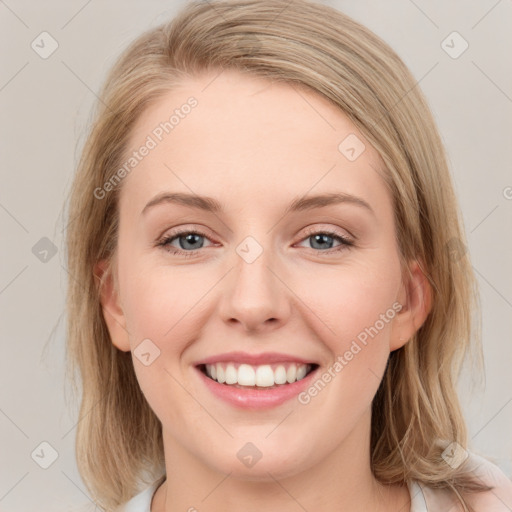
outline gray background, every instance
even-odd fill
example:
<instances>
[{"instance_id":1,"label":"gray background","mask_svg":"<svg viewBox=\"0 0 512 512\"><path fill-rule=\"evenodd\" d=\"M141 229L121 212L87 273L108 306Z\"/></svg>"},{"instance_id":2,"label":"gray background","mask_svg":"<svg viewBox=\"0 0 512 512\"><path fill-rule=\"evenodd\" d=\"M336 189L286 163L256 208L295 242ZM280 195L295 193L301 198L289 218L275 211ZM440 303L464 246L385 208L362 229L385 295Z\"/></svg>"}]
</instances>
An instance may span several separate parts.
<instances>
[{"instance_id":1,"label":"gray background","mask_svg":"<svg viewBox=\"0 0 512 512\"><path fill-rule=\"evenodd\" d=\"M142 31L167 19L183 5L183 1L57 1L0 0L0 32L2 63L0 70L1 140L0 222L1 236L0 306L1 310L0 407L0 511L69 511L89 502L74 462L74 446L77 412L64 389L64 300L68 276L63 255L63 237L66 225L64 206L95 96L109 68L122 49ZM396 0L383 2L352 0L325 2L353 16L386 40L409 66L429 100L446 145L468 235L469 249L481 289L486 385L470 394L466 378L460 388L471 436L471 448L492 458L510 478L512 474L512 341L510 333L512 326L512 190L511 155L512 69L508 49L512 48L512 2L508 0L456 1ZM45 30L58 42L58 49L45 60L30 45ZM35 256L48 241L39 241L45 236L56 246L56 255L48 254L46 263ZM50 449L37 447L45 440L58 452L58 459L46 470L37 465L49 461ZM452 56L462 48L463 41L449 35L456 30L470 46L458 59Z\"/></svg>"}]
</instances>

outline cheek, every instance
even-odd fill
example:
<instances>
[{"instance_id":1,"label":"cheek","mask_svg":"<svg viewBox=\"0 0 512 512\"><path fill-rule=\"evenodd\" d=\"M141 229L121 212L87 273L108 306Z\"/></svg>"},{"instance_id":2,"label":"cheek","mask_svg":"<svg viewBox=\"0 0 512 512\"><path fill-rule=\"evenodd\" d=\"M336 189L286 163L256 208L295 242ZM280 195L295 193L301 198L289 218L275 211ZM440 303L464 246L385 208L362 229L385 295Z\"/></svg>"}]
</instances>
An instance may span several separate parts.
<instances>
[{"instance_id":1,"label":"cheek","mask_svg":"<svg viewBox=\"0 0 512 512\"><path fill-rule=\"evenodd\" d=\"M298 294L315 313L318 325L323 324L322 332L327 333L324 342L330 346L331 350L338 353L347 350L351 340L358 339L364 342L365 334L370 338L369 330L372 335L370 339L383 339L388 333L392 320L396 315L396 311L392 307L398 295L400 276L398 266L390 262L385 271L379 266L356 266L341 268L332 273L315 276L315 286L311 286L311 281L304 282L300 288L297 282ZM372 327L377 329L377 334Z\"/></svg>"},{"instance_id":2,"label":"cheek","mask_svg":"<svg viewBox=\"0 0 512 512\"><path fill-rule=\"evenodd\" d=\"M174 272L175 276L171 276L171 271L155 268L148 270L140 269L128 276L124 290L126 298L124 307L130 338L134 368L139 385L149 404L157 416L168 425L181 425L183 413L182 407L188 402L180 385L183 376L180 370L181 357L189 340L194 339L194 310L191 306L198 300L190 290L194 290L193 285L189 290L178 272ZM151 354L145 359L140 355L145 353ZM171 402L174 407L168 407Z\"/></svg>"},{"instance_id":3,"label":"cheek","mask_svg":"<svg viewBox=\"0 0 512 512\"><path fill-rule=\"evenodd\" d=\"M178 333L183 332L186 325L189 330L191 321L202 297L211 285L204 275L199 272L160 266L148 269L140 268L125 277L124 300L123 306L129 331L132 338L132 344L139 342L141 337L153 339L161 343L168 339L179 340Z\"/></svg>"},{"instance_id":4,"label":"cheek","mask_svg":"<svg viewBox=\"0 0 512 512\"><path fill-rule=\"evenodd\" d=\"M177 381L181 381L183 373L182 355L191 341L199 337L203 322L201 322L205 302L205 293L219 280L213 276L183 267L173 268L162 266L143 265L143 260L136 261L126 258L124 268L130 270L122 275L123 308L129 333L135 371L141 388L148 401L157 414L167 410L167 397L158 390L167 389L177 402L181 401L180 387ZM144 359L137 357L142 353L149 353L150 364L146 365ZM172 410L165 414L174 414Z\"/></svg>"},{"instance_id":5,"label":"cheek","mask_svg":"<svg viewBox=\"0 0 512 512\"><path fill-rule=\"evenodd\" d=\"M308 305L313 303L316 315L335 332L322 328L326 334L322 340L329 349L332 359L327 369L320 374L303 397L302 403L312 405L312 412L318 407L318 415L322 407L327 407L333 411L333 422L346 425L348 416L359 417L370 404L379 386L389 355L389 337L392 324L400 308L396 300L400 281L400 271L398 262L391 259L384 265L366 265L356 270L355 267L340 269L333 275L318 282L314 289L308 288ZM316 320L318 326L321 321Z\"/></svg>"}]
</instances>

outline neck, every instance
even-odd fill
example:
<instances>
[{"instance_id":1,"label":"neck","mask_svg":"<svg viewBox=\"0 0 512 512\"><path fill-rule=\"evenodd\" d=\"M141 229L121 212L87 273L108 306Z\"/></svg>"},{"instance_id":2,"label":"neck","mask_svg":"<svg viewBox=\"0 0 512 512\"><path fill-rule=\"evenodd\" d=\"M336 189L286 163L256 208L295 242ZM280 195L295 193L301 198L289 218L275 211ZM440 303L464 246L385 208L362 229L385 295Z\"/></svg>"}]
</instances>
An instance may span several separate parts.
<instances>
[{"instance_id":1,"label":"neck","mask_svg":"<svg viewBox=\"0 0 512 512\"><path fill-rule=\"evenodd\" d=\"M222 473L209 466L188 451L164 431L164 444L167 478L154 495L151 512L170 512L185 511L234 512L240 510L248 512L258 512L262 510L293 512L300 510L321 510L325 512L338 512L342 510L354 512L365 511L384 512L393 511L410 512L410 498L407 486L384 486L375 479L371 471L369 451L370 443L370 413L362 424L360 422L338 447L319 463L292 474L282 475L269 469L255 479L235 475L235 471Z\"/></svg>"}]
</instances>

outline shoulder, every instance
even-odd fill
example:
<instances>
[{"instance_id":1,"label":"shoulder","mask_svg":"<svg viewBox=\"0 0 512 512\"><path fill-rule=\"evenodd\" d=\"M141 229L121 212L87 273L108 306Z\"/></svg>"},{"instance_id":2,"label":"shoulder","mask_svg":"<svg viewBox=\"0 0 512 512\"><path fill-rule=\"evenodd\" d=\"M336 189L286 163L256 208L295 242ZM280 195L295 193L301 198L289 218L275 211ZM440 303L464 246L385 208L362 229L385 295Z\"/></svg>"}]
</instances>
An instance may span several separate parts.
<instances>
[{"instance_id":1,"label":"shoulder","mask_svg":"<svg viewBox=\"0 0 512 512\"><path fill-rule=\"evenodd\" d=\"M152 498L155 491L159 484L159 482L156 482L151 485L147 487L141 492L125 503L116 508L113 512L150 512Z\"/></svg>"},{"instance_id":2,"label":"shoulder","mask_svg":"<svg viewBox=\"0 0 512 512\"><path fill-rule=\"evenodd\" d=\"M471 453L469 458L476 478L488 485L494 488L485 492L468 495L468 500L472 507L478 512L481 510L487 512L508 512L512 510L512 482L498 466L490 461L486 458L475 453Z\"/></svg>"},{"instance_id":3,"label":"shoulder","mask_svg":"<svg viewBox=\"0 0 512 512\"><path fill-rule=\"evenodd\" d=\"M467 493L463 496L470 507L476 512L510 512L512 509L512 482L498 466L482 456L472 452L468 452L468 457L465 463L477 481L492 487L491 490L478 493ZM453 493L446 489L433 489L421 484L427 507L428 512L436 512L448 510L451 512L461 512L464 510L456 498Z\"/></svg>"}]
</instances>

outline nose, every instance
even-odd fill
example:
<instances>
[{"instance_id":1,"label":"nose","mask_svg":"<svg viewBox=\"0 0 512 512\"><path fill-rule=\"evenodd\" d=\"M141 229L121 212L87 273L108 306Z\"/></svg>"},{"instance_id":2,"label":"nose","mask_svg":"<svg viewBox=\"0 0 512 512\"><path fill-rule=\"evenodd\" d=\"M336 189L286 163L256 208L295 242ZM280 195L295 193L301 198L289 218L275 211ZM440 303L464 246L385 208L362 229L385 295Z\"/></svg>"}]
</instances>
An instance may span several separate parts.
<instances>
[{"instance_id":1,"label":"nose","mask_svg":"<svg viewBox=\"0 0 512 512\"><path fill-rule=\"evenodd\" d=\"M264 250L256 260L249 263L237 254L235 256L235 267L228 273L220 302L219 310L222 320L247 331L264 332L278 328L287 322L291 309L290 291L283 281L279 271L274 268L275 264L269 250Z\"/></svg>"}]
</instances>

